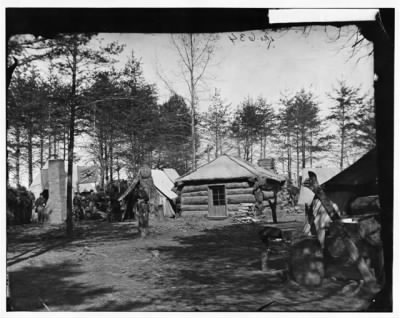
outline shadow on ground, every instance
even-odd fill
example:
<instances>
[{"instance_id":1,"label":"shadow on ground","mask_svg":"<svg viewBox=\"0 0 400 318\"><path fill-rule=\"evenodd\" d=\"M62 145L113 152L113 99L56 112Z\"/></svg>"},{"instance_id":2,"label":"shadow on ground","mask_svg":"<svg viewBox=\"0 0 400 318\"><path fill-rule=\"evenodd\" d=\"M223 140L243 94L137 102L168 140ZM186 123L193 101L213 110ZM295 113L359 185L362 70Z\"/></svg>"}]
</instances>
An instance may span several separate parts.
<instances>
[{"instance_id":1,"label":"shadow on ground","mask_svg":"<svg viewBox=\"0 0 400 318\"><path fill-rule=\"evenodd\" d=\"M339 293L344 286L343 282L327 280L320 287L308 289L295 284L287 279L286 275L261 272L261 253L264 247L258 235L261 224L234 224L226 222L208 224L193 220L190 224L180 221L156 225L152 228L153 234L145 240L132 240L137 238L136 224L126 223L101 223L79 224L73 239L69 241L59 231L44 233L46 240L34 235L34 228L29 235L40 248L36 250L25 241L26 237L11 236L12 257L9 261L20 262L18 269L12 272L13 297L18 300L16 310L43 310L44 302L57 310L78 311L255 311L264 305L270 303L264 310L273 311L359 311L366 303L360 295L350 297ZM96 253L78 265L72 260L63 262L56 258L57 264L32 266L21 262L31 255L53 248L61 253L81 245L88 246ZM286 268L287 251L283 249L271 256L270 267L274 269ZM279 227L301 229L302 223L280 223ZM46 244L60 244L52 247Z\"/></svg>"},{"instance_id":2,"label":"shadow on ground","mask_svg":"<svg viewBox=\"0 0 400 318\"><path fill-rule=\"evenodd\" d=\"M255 311L267 302L275 301L268 310L275 311L318 311L329 310L334 311L353 310L364 303L355 298L349 300L337 293L343 288L343 283L326 280L322 286L310 289L297 285L289 280L285 274L261 272L261 252L265 249L257 234L262 226L255 224L236 224L208 230L199 235L175 238L180 244L176 246L157 247L164 263L169 264L169 274L163 275L160 279L160 284L171 287L165 300L179 302L191 310L208 311ZM271 269L286 269L286 261L287 251L283 250L272 255L269 264ZM287 223L277 225L283 228L302 226L297 223ZM337 306L337 301L341 301L341 307Z\"/></svg>"},{"instance_id":3,"label":"shadow on ground","mask_svg":"<svg viewBox=\"0 0 400 318\"><path fill-rule=\"evenodd\" d=\"M11 266L43 254L52 250L60 250L67 249L70 245L79 246L85 246L110 242L118 242L135 239L138 235L136 224L132 222L116 223L93 221L76 224L74 228L74 233L72 239L66 236L65 226L44 225L34 224L14 227L7 231L7 251L13 254L7 257L7 266Z\"/></svg>"},{"instance_id":4,"label":"shadow on ground","mask_svg":"<svg viewBox=\"0 0 400 318\"><path fill-rule=\"evenodd\" d=\"M14 301L14 310L19 311L34 311L41 310L46 311L46 305L51 311L53 306L67 310L73 306L77 306L87 301L108 293L112 293L114 288L106 288L87 285L79 282L79 277L82 273L72 261L55 264L50 264L38 266L26 266L10 273L11 291L12 298Z\"/></svg>"}]
</instances>

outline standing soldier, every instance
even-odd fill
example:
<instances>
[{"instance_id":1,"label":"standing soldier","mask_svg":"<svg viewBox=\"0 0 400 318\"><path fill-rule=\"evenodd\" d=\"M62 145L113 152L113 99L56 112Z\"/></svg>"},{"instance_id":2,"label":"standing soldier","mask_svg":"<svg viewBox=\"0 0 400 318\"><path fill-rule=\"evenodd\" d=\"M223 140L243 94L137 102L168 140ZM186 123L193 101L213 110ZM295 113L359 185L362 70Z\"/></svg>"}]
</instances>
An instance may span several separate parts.
<instances>
[{"instance_id":1,"label":"standing soldier","mask_svg":"<svg viewBox=\"0 0 400 318\"><path fill-rule=\"evenodd\" d=\"M81 198L78 192L75 192L75 195L73 201L74 213L75 221L79 221L81 219L82 215L82 205Z\"/></svg>"},{"instance_id":2,"label":"standing soldier","mask_svg":"<svg viewBox=\"0 0 400 318\"><path fill-rule=\"evenodd\" d=\"M149 214L150 210L149 201L149 197L147 193L141 183L139 183L138 192L137 210L138 214L138 226L139 232L141 237L146 237L148 233Z\"/></svg>"},{"instance_id":3,"label":"standing soldier","mask_svg":"<svg viewBox=\"0 0 400 318\"><path fill-rule=\"evenodd\" d=\"M38 215L38 219L39 223L43 223L45 218L44 215L44 208L46 204L44 197L42 192L39 197L35 202L35 210Z\"/></svg>"}]
</instances>

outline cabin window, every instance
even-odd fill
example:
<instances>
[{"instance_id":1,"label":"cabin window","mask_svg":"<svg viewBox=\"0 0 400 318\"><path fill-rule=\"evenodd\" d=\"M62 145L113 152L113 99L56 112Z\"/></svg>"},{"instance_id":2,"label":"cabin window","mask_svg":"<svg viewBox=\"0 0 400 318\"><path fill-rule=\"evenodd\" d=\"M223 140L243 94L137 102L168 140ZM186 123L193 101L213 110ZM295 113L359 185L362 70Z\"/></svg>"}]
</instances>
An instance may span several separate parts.
<instances>
[{"instance_id":1,"label":"cabin window","mask_svg":"<svg viewBox=\"0 0 400 318\"><path fill-rule=\"evenodd\" d=\"M225 186L214 186L212 187L211 188L212 191L213 205L216 206L226 205L225 192Z\"/></svg>"}]
</instances>

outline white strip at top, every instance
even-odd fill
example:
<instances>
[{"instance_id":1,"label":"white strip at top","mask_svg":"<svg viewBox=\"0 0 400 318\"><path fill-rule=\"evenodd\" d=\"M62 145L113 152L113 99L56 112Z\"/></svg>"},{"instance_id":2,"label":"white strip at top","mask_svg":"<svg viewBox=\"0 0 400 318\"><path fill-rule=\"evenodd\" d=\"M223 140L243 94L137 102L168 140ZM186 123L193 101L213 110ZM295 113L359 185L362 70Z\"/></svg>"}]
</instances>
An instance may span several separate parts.
<instances>
[{"instance_id":1,"label":"white strip at top","mask_svg":"<svg viewBox=\"0 0 400 318\"><path fill-rule=\"evenodd\" d=\"M272 24L292 23L331 22L363 21L375 21L376 14L378 13L378 9L269 9L269 23Z\"/></svg>"}]
</instances>

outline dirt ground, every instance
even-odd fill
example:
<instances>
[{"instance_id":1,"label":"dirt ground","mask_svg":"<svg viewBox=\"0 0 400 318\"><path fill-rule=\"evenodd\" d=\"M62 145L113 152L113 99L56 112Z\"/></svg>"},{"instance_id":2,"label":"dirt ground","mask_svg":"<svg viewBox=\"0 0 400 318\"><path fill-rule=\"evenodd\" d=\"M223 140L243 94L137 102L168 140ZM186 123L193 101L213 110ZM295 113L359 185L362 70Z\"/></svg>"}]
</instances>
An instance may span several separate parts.
<instances>
[{"instance_id":1,"label":"dirt ground","mask_svg":"<svg viewBox=\"0 0 400 318\"><path fill-rule=\"evenodd\" d=\"M260 257L264 247L258 236L259 229L268 222L268 218L259 223L247 224L236 224L233 219L215 220L194 216L161 221L150 219L151 233L145 240L139 237L135 222L112 223L97 221L86 221L76 225L74 239L66 239L63 226L40 225L34 224L9 228L7 235L7 269L10 275L11 295L15 310L24 311L257 311L261 306L270 303L263 311L359 311L365 308L370 295L363 291L351 296L346 291L352 279L359 278L353 268L344 268L335 279L327 277L321 287L305 288L279 275L262 272ZM294 228L298 235L303 227L303 214L278 216L279 228ZM285 268L285 251L272 257L271 268Z\"/></svg>"}]
</instances>

